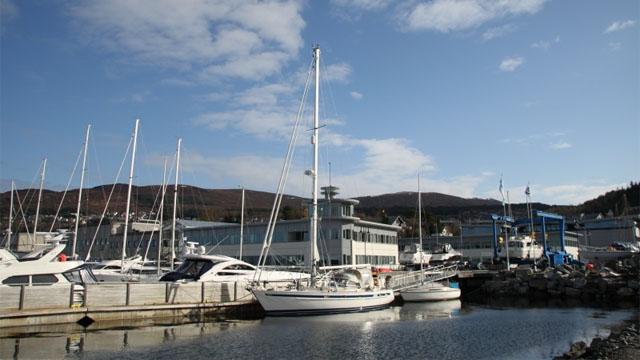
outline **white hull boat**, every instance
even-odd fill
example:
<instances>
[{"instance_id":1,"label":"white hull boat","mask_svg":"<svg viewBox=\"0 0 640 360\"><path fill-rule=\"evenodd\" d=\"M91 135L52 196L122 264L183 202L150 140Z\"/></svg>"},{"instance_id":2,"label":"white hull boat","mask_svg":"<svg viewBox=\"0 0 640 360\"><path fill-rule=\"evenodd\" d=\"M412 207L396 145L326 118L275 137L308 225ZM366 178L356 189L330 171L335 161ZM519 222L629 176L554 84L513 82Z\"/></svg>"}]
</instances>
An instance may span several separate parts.
<instances>
[{"instance_id":1,"label":"white hull boat","mask_svg":"<svg viewBox=\"0 0 640 360\"><path fill-rule=\"evenodd\" d=\"M358 312L362 312L386 308L394 299L394 295L392 290L369 291L326 291L313 289L297 290L274 290L254 289L253 292L263 308L268 315L278 315L282 316L293 315L311 315L341 313Z\"/></svg>"},{"instance_id":2,"label":"white hull boat","mask_svg":"<svg viewBox=\"0 0 640 360\"><path fill-rule=\"evenodd\" d=\"M434 301L439 301L459 299L462 291L458 288L453 288L437 282L430 283L427 283L399 292L403 300L409 302Z\"/></svg>"}]
</instances>

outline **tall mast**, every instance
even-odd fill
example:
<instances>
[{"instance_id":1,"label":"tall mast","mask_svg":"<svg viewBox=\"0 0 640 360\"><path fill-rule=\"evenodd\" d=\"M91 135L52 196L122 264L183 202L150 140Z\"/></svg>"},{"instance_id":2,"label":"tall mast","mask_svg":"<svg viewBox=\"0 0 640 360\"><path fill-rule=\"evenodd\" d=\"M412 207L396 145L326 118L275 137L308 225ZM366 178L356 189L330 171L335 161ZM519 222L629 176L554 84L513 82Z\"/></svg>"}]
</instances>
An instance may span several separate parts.
<instances>
[{"instance_id":1,"label":"tall mast","mask_svg":"<svg viewBox=\"0 0 640 360\"><path fill-rule=\"evenodd\" d=\"M312 175L312 215L310 233L310 255L311 275L312 283L316 274L317 250L318 215L318 150L319 110L319 99L320 59L320 49L317 44L313 49L315 64L315 87L313 127L313 133L311 141L313 146L313 167L311 177Z\"/></svg>"},{"instance_id":2,"label":"tall mast","mask_svg":"<svg viewBox=\"0 0 640 360\"><path fill-rule=\"evenodd\" d=\"M246 188L242 187L241 198L241 205L240 226L240 231L239 248L240 246L239 253L239 260L242 260L243 254L243 242L244 218L245 196L245 189Z\"/></svg>"},{"instance_id":3,"label":"tall mast","mask_svg":"<svg viewBox=\"0 0 640 360\"><path fill-rule=\"evenodd\" d=\"M178 138L177 143L176 159L175 176L174 194L173 201L173 212L172 229L171 250L171 254L170 267L172 271L174 269L175 249L176 224L177 204L178 189L180 162L180 154L182 138Z\"/></svg>"},{"instance_id":4,"label":"tall mast","mask_svg":"<svg viewBox=\"0 0 640 360\"><path fill-rule=\"evenodd\" d=\"M88 144L91 125L92 124L88 124L86 130L83 154L82 170L81 172L79 192L77 206L76 219L75 224L75 228L73 236L72 251L72 258L76 258L76 249L78 234L78 230L80 219L81 206L83 186L84 186L84 178L86 170L86 164Z\"/></svg>"},{"instance_id":5,"label":"tall mast","mask_svg":"<svg viewBox=\"0 0 640 360\"><path fill-rule=\"evenodd\" d=\"M13 180L12 179L11 186L10 208L8 223L7 234L7 239L5 245L5 247L8 251L10 249L10 245L12 234L13 211L14 192L15 188L15 184Z\"/></svg>"},{"instance_id":6,"label":"tall mast","mask_svg":"<svg viewBox=\"0 0 640 360\"><path fill-rule=\"evenodd\" d=\"M121 272L124 273L125 269L124 263L126 255L126 248L128 228L129 218L130 204L132 189L132 184L134 175L135 155L136 153L137 137L139 126L139 119L136 119L133 135L132 154L131 159L129 179L128 183L127 204L126 202L125 221L122 246L121 261Z\"/></svg>"},{"instance_id":7,"label":"tall mast","mask_svg":"<svg viewBox=\"0 0 640 360\"><path fill-rule=\"evenodd\" d=\"M163 178L161 190L160 213L160 222L159 227L160 227L158 240L157 253L157 274L160 275L161 271L161 256L163 237L163 228L164 206L164 201L166 192L167 178L166 179L167 171L167 161L166 156L164 160L163 173Z\"/></svg>"},{"instance_id":8,"label":"tall mast","mask_svg":"<svg viewBox=\"0 0 640 360\"><path fill-rule=\"evenodd\" d=\"M420 275L421 283L424 283L423 259L423 249L422 228L422 219L421 215L422 211L421 202L420 177L420 175L418 175L418 219L419 239L420 261Z\"/></svg>"},{"instance_id":9,"label":"tall mast","mask_svg":"<svg viewBox=\"0 0 640 360\"><path fill-rule=\"evenodd\" d=\"M33 244L32 249L36 247L35 246L37 241L37 227L39 215L41 199L46 171L47 158L43 159L42 167L40 183L38 198L35 217L34 224L33 234L34 234L33 240Z\"/></svg>"}]
</instances>

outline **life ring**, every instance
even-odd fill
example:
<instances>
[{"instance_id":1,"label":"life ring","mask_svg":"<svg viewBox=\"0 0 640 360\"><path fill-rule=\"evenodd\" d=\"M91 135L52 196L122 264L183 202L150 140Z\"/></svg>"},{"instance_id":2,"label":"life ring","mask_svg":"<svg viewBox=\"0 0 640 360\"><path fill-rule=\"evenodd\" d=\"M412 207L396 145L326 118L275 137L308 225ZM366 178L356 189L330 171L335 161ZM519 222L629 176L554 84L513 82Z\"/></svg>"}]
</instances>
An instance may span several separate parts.
<instances>
[{"instance_id":1,"label":"life ring","mask_svg":"<svg viewBox=\"0 0 640 360\"><path fill-rule=\"evenodd\" d=\"M67 261L67 256L63 253L62 253L58 255L58 258L59 262L63 262Z\"/></svg>"}]
</instances>

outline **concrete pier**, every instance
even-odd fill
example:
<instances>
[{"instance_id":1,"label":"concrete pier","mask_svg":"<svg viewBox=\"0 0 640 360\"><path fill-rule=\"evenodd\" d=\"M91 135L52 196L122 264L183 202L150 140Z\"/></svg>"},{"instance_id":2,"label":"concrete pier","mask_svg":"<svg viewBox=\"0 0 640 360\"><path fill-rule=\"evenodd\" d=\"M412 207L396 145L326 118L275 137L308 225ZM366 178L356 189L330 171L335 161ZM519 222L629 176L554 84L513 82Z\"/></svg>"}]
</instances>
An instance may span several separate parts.
<instances>
[{"instance_id":1,"label":"concrete pier","mask_svg":"<svg viewBox=\"0 0 640 360\"><path fill-rule=\"evenodd\" d=\"M258 316L261 311L260 306L256 304L252 294L245 287L243 283L207 283L203 282L182 284L168 283L143 284L139 283L90 284L81 287L76 285L44 286L0 287L0 328L46 325L78 322L89 325L95 322L134 320L154 318L182 317L196 320L203 317L234 314L239 315L254 313Z\"/></svg>"}]
</instances>

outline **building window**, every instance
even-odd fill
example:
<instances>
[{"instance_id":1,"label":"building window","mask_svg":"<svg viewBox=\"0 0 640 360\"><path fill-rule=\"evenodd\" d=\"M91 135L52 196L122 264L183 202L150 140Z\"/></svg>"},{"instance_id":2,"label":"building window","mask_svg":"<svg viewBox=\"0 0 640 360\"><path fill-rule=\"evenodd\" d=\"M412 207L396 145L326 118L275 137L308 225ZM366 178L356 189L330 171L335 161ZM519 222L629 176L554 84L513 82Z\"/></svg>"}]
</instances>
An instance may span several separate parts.
<instances>
[{"instance_id":1,"label":"building window","mask_svg":"<svg viewBox=\"0 0 640 360\"><path fill-rule=\"evenodd\" d=\"M301 231L295 231L293 232L289 232L288 235L288 242L301 242L305 240L305 233L307 232Z\"/></svg>"},{"instance_id":2,"label":"building window","mask_svg":"<svg viewBox=\"0 0 640 360\"><path fill-rule=\"evenodd\" d=\"M344 229L343 232L343 238L348 240L351 239L351 230L349 229Z\"/></svg>"}]
</instances>

